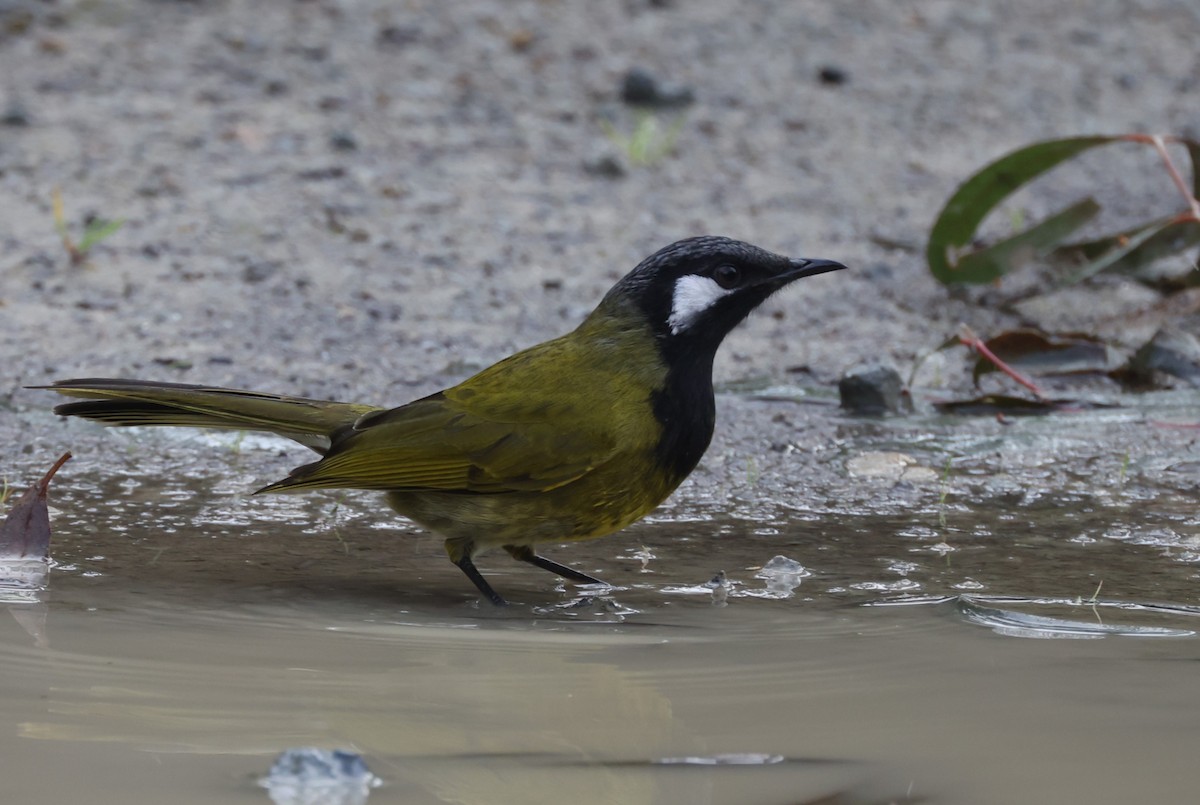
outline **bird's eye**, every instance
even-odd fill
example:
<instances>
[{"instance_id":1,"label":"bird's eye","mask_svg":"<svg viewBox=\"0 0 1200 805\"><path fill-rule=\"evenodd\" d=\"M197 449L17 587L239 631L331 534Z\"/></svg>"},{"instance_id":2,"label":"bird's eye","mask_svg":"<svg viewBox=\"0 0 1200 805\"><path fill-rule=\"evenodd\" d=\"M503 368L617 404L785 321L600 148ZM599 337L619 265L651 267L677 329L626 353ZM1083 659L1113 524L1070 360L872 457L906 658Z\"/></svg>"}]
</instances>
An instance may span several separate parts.
<instances>
[{"instance_id":1,"label":"bird's eye","mask_svg":"<svg viewBox=\"0 0 1200 805\"><path fill-rule=\"evenodd\" d=\"M719 286L727 290L732 289L739 285L741 280L741 272L736 266L725 264L716 268L713 273L713 277Z\"/></svg>"}]
</instances>

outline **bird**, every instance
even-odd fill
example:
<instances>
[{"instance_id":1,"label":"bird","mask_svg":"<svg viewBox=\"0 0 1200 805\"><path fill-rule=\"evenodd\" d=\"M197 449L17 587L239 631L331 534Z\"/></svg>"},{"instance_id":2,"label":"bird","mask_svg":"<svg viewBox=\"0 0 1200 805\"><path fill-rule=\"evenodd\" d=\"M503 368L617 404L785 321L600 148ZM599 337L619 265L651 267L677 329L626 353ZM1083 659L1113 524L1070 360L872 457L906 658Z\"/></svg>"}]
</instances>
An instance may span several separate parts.
<instances>
[{"instance_id":1,"label":"bird","mask_svg":"<svg viewBox=\"0 0 1200 805\"><path fill-rule=\"evenodd\" d=\"M714 434L715 406L712 373L714 358L725 336L773 293L799 279L847 268L832 260L789 258L729 237L703 236L681 240L652 253L615 284L574 331L513 354L452 387L393 408L198 385L111 378L68 379L36 387L83 400L58 405L53 412L117 426L172 426L268 432L292 439L322 456L255 493L280 493L333 488L382 491L392 510L443 538L447 556L493 605L508 604L479 571L474 560L483 551L500 547L512 557L579 584L605 584L601 580L536 553L536 545L598 538L621 530L656 509L698 465Z\"/></svg>"}]
</instances>

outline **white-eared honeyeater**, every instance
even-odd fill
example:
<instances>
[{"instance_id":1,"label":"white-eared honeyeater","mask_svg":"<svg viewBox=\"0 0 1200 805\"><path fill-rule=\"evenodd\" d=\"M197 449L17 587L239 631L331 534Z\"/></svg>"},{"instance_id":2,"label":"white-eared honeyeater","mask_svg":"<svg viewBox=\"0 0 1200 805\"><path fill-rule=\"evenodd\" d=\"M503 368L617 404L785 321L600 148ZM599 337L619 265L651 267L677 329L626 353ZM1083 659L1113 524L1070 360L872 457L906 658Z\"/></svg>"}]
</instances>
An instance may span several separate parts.
<instances>
[{"instance_id":1,"label":"white-eared honeyeater","mask_svg":"<svg viewBox=\"0 0 1200 805\"><path fill-rule=\"evenodd\" d=\"M593 539L621 529L654 510L693 471L710 442L714 427L713 358L723 338L768 296L796 279L845 268L832 260L790 259L726 237L699 237L676 242L648 257L617 283L575 331L512 355L451 388L393 409L213 387L117 379L66 379L46 388L87 401L59 405L55 412L122 426L163 425L265 431L293 439L323 456L258 492L288 492L334 487L384 491L392 509L445 538L448 556L492 603L505 604L472 561L481 550L500 546L515 558L577 582L600 583L595 578L534 553L537 543Z\"/></svg>"}]
</instances>

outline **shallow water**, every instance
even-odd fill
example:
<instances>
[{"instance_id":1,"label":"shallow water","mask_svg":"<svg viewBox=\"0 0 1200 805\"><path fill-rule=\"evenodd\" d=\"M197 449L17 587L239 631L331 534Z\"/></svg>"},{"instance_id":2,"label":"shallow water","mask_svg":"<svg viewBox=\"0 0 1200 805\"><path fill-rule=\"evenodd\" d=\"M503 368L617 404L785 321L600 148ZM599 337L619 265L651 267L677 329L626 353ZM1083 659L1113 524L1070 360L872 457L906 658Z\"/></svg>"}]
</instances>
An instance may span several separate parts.
<instances>
[{"instance_id":1,"label":"shallow water","mask_svg":"<svg viewBox=\"0 0 1200 805\"><path fill-rule=\"evenodd\" d=\"M483 604L432 538L399 528L364 496L249 498L237 463L228 475L79 470L55 489L55 565L32 596L25 589L0 619L0 693L6 802L268 803L258 781L279 751L298 746L346 747L361 752L385 785L370 792L370 803L578 803L1187 802L1200 779L1192 756L1200 718L1197 518L1185 496L1161 495L1150 508L1135 493L1085 500L1040 495L1016 508L1008 498L927 505L900 514L797 510L737 500L679 504L615 537L545 552L613 583L612 589L585 590L497 555L480 566L513 606L499 611ZM727 580L718 590L707 584L719 570Z\"/></svg>"},{"instance_id":2,"label":"shallow water","mask_svg":"<svg viewBox=\"0 0 1200 805\"><path fill-rule=\"evenodd\" d=\"M546 554L611 582L612 588L585 589L497 555L482 558L481 569L514 606L493 610L446 560L438 540L398 524L371 495L247 496L297 461L274 440L183 431L115 432L70 426L79 455L54 484L53 568L0 566L0 669L5 790L18 802L269 802L259 781L281 750L307 745L358 750L384 785L370 792L369 802L592 803L1187 802L1200 781L1191 757L1200 711L1194 692L1199 633L1200 519L1195 512L1196 438L1170 424L1191 422L1195 395L1140 396L1135 406L1016 423L913 417L877 421L843 420L818 407L803 421L827 422L744 464L717 449L698 476L658 513L617 536L591 543L545 547Z\"/></svg>"}]
</instances>

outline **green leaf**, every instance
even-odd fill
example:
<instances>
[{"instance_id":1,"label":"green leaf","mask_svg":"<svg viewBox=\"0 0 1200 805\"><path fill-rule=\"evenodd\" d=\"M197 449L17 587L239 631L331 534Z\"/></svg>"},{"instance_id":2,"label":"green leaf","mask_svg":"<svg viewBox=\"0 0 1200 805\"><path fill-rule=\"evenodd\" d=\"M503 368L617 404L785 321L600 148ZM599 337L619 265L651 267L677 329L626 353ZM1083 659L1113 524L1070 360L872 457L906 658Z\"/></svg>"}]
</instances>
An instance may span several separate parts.
<instances>
[{"instance_id":1,"label":"green leaf","mask_svg":"<svg viewBox=\"0 0 1200 805\"><path fill-rule=\"evenodd\" d=\"M1088 261L1065 278L1066 285L1078 282L1104 270L1109 270L1138 278L1141 271L1154 262L1200 244L1200 223L1187 219L1181 220L1175 215L1112 236L1077 244L1069 244L1056 251L1056 257L1068 258L1074 254Z\"/></svg>"},{"instance_id":2,"label":"green leaf","mask_svg":"<svg viewBox=\"0 0 1200 805\"><path fill-rule=\"evenodd\" d=\"M1089 197L1081 201L1017 235L961 257L954 268L956 282L985 283L990 282L1008 273L1034 257L1041 256L1060 244L1063 240L1090 220L1100 211L1100 205Z\"/></svg>"},{"instance_id":3,"label":"green leaf","mask_svg":"<svg viewBox=\"0 0 1200 805\"><path fill-rule=\"evenodd\" d=\"M934 277L944 284L960 282L989 282L1011 268L995 255L963 270L961 254L973 241L980 224L995 207L1019 188L1065 161L1093 147L1121 140L1119 136L1092 136L1046 141L1019 149L990 164L966 181L947 202L931 230L927 251L927 260ZM1068 225L1083 215L1082 202L1026 232L1038 232L1030 238L1034 245L1046 249L1052 234L1065 230L1069 233ZM1008 247L1008 259L1020 255L1020 248L1030 248L1030 242ZM1052 221L1053 226L1037 231ZM1000 258L1007 256L1001 251Z\"/></svg>"},{"instance_id":4,"label":"green leaf","mask_svg":"<svg viewBox=\"0 0 1200 805\"><path fill-rule=\"evenodd\" d=\"M1118 246L1111 248L1080 268L1066 279L1067 284L1076 283L1105 270L1117 270L1123 273L1133 273L1157 259L1182 250L1195 243L1200 242L1200 225L1193 221L1160 220L1150 224Z\"/></svg>"},{"instance_id":5,"label":"green leaf","mask_svg":"<svg viewBox=\"0 0 1200 805\"><path fill-rule=\"evenodd\" d=\"M1116 233L1085 241L1079 241L1063 244L1054 250L1051 257L1054 261L1068 263L1072 261L1078 266L1101 257L1112 248L1124 246L1131 239L1139 236L1148 229L1162 227L1177 217L1170 215Z\"/></svg>"}]
</instances>

